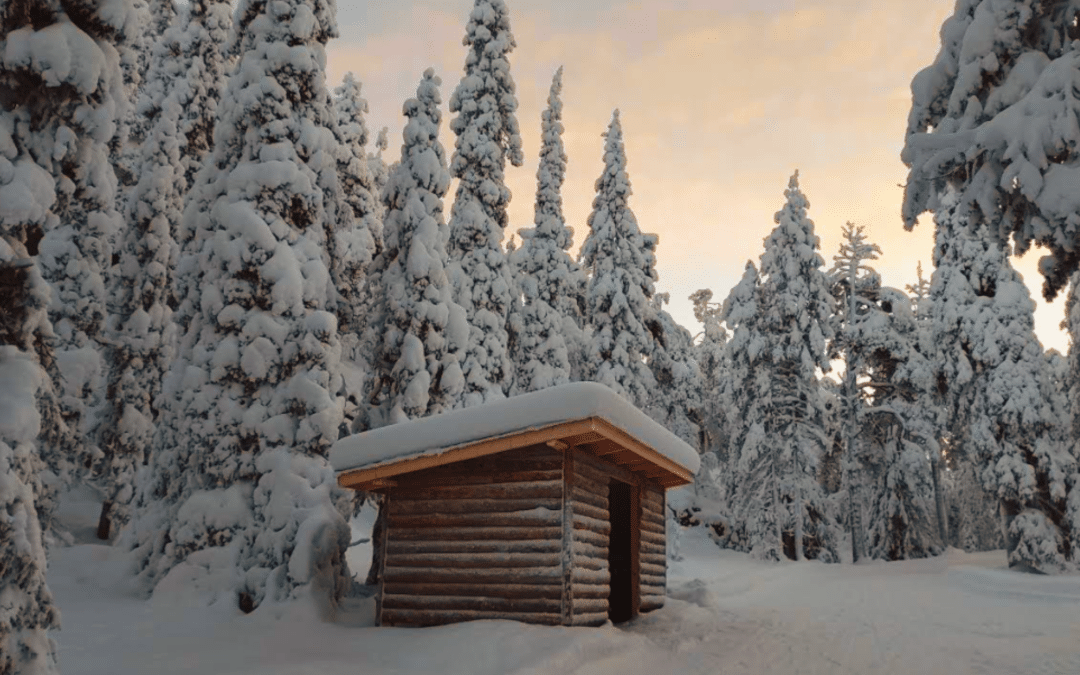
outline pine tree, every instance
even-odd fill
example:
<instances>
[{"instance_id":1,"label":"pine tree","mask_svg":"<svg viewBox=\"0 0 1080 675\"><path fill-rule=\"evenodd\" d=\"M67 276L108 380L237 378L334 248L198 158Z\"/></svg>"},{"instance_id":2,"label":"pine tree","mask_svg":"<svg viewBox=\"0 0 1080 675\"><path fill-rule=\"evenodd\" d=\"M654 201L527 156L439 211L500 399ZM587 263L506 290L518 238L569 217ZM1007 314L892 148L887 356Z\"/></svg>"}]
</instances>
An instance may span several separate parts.
<instances>
[{"instance_id":1,"label":"pine tree","mask_svg":"<svg viewBox=\"0 0 1080 675\"><path fill-rule=\"evenodd\" d=\"M703 417L703 378L698 364L693 355L693 338L689 331L677 323L663 307L669 300L669 293L658 293L652 297L650 317L646 322L654 340L648 360L648 364L658 387L645 411L655 420L701 453L700 436Z\"/></svg>"},{"instance_id":2,"label":"pine tree","mask_svg":"<svg viewBox=\"0 0 1080 675\"><path fill-rule=\"evenodd\" d=\"M700 446L702 453L717 453L719 466L726 466L732 422L729 403L730 363L727 353L728 332L723 325L723 304L710 302L714 293L708 289L701 289L689 296L694 308L695 318L704 326L699 341L694 347L693 354L702 376L702 413Z\"/></svg>"},{"instance_id":3,"label":"pine tree","mask_svg":"<svg viewBox=\"0 0 1080 675\"><path fill-rule=\"evenodd\" d=\"M337 34L333 3L316 0L244 0L235 13L239 59L217 113L213 150L195 188L199 197L185 214L184 268L202 270L200 289L188 284L180 306L192 308L168 393L177 397L179 430L158 453L152 490L162 506L145 518L137 551L150 584L175 565L193 556L222 575L213 593L237 598L241 610L250 611L265 600L282 601L315 587L342 592L349 500L340 493L326 455L342 421L338 344L330 249L336 228L352 219L336 178L334 115L323 71L326 41ZM155 517L165 532L154 532Z\"/></svg>"},{"instance_id":4,"label":"pine tree","mask_svg":"<svg viewBox=\"0 0 1080 675\"><path fill-rule=\"evenodd\" d=\"M504 179L506 160L519 167L523 163L514 84L507 55L516 45L510 29L508 10L504 0L477 0L469 18L463 43L470 48L465 62L465 74L449 100L450 113L458 113L449 125L457 138L450 164L451 175L459 180L450 218L450 278L455 290L455 301L465 309L472 333L462 364L466 386L463 404L467 407L507 395L515 373L510 358L512 338L508 331L515 308L514 283L502 244L503 233L508 221L506 209L511 196Z\"/></svg>"},{"instance_id":5,"label":"pine tree","mask_svg":"<svg viewBox=\"0 0 1080 675\"><path fill-rule=\"evenodd\" d=\"M517 391L528 392L569 382L580 372L584 337L582 331L585 275L567 251L573 243L573 228L566 225L562 207L561 188L565 178L567 158L562 140L562 67L554 75L548 98L548 106L542 114L540 163L537 174L538 185L534 213L534 227L520 230L523 245L509 257L516 271L524 300L522 310L522 332L516 341Z\"/></svg>"},{"instance_id":6,"label":"pine tree","mask_svg":"<svg viewBox=\"0 0 1080 675\"><path fill-rule=\"evenodd\" d=\"M1071 450L1074 459L1080 467L1080 271L1073 275L1066 305L1066 317L1062 327L1068 331L1069 345L1065 366L1065 371L1061 377L1067 401L1066 413L1069 424L1067 431L1068 437L1072 439ZM1072 558L1074 566L1080 567L1080 469L1071 478L1067 516L1072 536Z\"/></svg>"},{"instance_id":7,"label":"pine tree","mask_svg":"<svg viewBox=\"0 0 1080 675\"><path fill-rule=\"evenodd\" d=\"M604 171L595 183L596 195L588 221L590 229L580 252L580 263L590 274L586 299L586 315L592 338L586 350L590 379L604 384L643 410L654 392L655 380L645 360L652 353L653 337L646 325L656 278L655 263L656 234L642 234L628 202L631 191L619 113L617 109L605 134Z\"/></svg>"},{"instance_id":8,"label":"pine tree","mask_svg":"<svg viewBox=\"0 0 1080 675\"><path fill-rule=\"evenodd\" d=\"M405 102L406 123L401 159L385 190L387 206L385 255L389 262L379 284L384 292L382 321L371 326L377 335L372 389L367 399L378 411L370 414L374 426L438 414L454 408L464 388L459 356L469 336L464 310L453 301L451 288L446 274L448 230L443 220L442 203L450 182L444 151L437 135L441 118L439 88L441 80L428 68L418 88L416 97Z\"/></svg>"},{"instance_id":9,"label":"pine tree","mask_svg":"<svg viewBox=\"0 0 1080 675\"><path fill-rule=\"evenodd\" d=\"M1073 44L1080 36L1077 7L1072 2L1036 2L1032 0L958 0L954 14L942 25L942 48L933 64L919 73L912 82L913 101L902 158L911 169L905 192L903 215L909 229L923 210L936 210L948 184L958 192L962 203L974 202L991 238L1003 244L1011 232L1017 253L1024 254L1034 242L1051 250L1040 263L1046 299L1053 299L1080 264L1080 252L1077 248L1069 172L1079 156L1080 127L1071 122L1080 112L1080 53Z\"/></svg>"}]
</instances>

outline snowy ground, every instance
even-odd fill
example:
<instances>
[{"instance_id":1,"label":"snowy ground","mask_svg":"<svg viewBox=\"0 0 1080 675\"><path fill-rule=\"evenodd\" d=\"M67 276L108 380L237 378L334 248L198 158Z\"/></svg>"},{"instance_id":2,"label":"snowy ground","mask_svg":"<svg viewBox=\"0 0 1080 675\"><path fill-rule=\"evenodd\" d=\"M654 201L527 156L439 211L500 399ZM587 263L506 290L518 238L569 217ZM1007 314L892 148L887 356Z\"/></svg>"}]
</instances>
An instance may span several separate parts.
<instances>
[{"instance_id":1,"label":"snowy ground","mask_svg":"<svg viewBox=\"0 0 1080 675\"><path fill-rule=\"evenodd\" d=\"M109 547L84 543L52 552L49 580L62 612L63 629L59 635L61 666L66 675L104 675L192 673L282 675L290 674L349 675L401 674L524 675L672 673L930 674L1080 674L1080 577L1037 577L1007 571L1002 551L970 555L955 551L934 560L838 566L813 563L764 564L735 553L720 551L697 529L682 538L683 560L672 564L668 605L625 626L575 629L529 626L500 620L425 629L374 628L371 600L360 601L334 623L321 622L303 607L262 609L247 617L232 607L208 607L181 587L145 603L132 595L125 582L123 565ZM62 513L80 542L91 541L95 505L71 499ZM359 566L371 549L361 543L350 551L350 560ZM357 540L371 516L362 513L355 532Z\"/></svg>"}]
</instances>

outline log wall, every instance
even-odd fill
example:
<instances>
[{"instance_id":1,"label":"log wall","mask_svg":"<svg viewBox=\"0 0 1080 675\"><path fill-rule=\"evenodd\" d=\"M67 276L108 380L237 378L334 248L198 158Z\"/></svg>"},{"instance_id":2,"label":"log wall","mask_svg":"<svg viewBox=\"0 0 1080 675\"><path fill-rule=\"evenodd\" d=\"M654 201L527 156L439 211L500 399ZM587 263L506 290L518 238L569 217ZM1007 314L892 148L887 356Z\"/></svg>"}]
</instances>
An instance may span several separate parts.
<instances>
[{"instance_id":1,"label":"log wall","mask_svg":"<svg viewBox=\"0 0 1080 675\"><path fill-rule=\"evenodd\" d=\"M507 619L546 624L562 624L563 572L563 453L544 445L455 463L402 476L388 494L385 565L379 605L381 625L434 625L477 619Z\"/></svg>"},{"instance_id":2,"label":"log wall","mask_svg":"<svg viewBox=\"0 0 1080 675\"><path fill-rule=\"evenodd\" d=\"M640 612L646 612L663 607L666 591L665 489L648 481L642 484L641 501L641 532L639 552L640 560Z\"/></svg>"}]
</instances>

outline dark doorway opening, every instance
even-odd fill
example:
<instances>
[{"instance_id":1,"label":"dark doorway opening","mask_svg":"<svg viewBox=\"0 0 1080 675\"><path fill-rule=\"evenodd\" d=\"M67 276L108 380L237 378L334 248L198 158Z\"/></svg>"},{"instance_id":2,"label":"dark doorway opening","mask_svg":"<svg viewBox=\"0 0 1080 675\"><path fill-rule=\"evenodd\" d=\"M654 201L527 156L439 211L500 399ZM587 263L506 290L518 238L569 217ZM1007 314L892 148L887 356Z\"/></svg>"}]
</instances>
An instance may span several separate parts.
<instances>
[{"instance_id":1,"label":"dark doorway opening","mask_svg":"<svg viewBox=\"0 0 1080 675\"><path fill-rule=\"evenodd\" d=\"M608 505L611 529L609 538L608 559L610 575L609 618L614 624L630 620L633 616L632 599L632 566L631 521L632 498L631 485L614 480L609 483Z\"/></svg>"}]
</instances>

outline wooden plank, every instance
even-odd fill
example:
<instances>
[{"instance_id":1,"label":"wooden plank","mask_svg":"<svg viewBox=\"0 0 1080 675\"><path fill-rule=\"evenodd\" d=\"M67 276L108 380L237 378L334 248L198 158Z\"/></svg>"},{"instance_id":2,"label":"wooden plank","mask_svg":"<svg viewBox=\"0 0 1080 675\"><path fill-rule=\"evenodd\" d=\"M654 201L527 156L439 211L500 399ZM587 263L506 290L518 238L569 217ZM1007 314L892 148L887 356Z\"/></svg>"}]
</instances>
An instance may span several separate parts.
<instances>
[{"instance_id":1,"label":"wooden plank","mask_svg":"<svg viewBox=\"0 0 1080 675\"><path fill-rule=\"evenodd\" d=\"M393 609L387 611L384 625L394 626L403 625L414 625L418 626L439 625L475 620L488 619L510 620L545 625L559 625L561 621L561 614L557 612L553 613L509 612L465 610L435 610Z\"/></svg>"},{"instance_id":2,"label":"wooden plank","mask_svg":"<svg viewBox=\"0 0 1080 675\"><path fill-rule=\"evenodd\" d=\"M631 609L631 618L639 615L640 601L640 586L642 567L639 554L640 547L642 523L641 518L641 495L642 489L640 485L636 484L631 486L630 561Z\"/></svg>"},{"instance_id":3,"label":"wooden plank","mask_svg":"<svg viewBox=\"0 0 1080 675\"><path fill-rule=\"evenodd\" d=\"M684 481L680 484L688 484L693 482L693 474L686 468L656 451L625 432L606 421L598 418L594 418L594 430L623 447L631 449L637 454L654 466L665 469L671 474L673 479Z\"/></svg>"},{"instance_id":4,"label":"wooden plank","mask_svg":"<svg viewBox=\"0 0 1080 675\"><path fill-rule=\"evenodd\" d=\"M463 499L441 500L402 500L395 494L390 510L390 515L443 514L489 514L513 512L522 512L537 508L543 508L558 512L562 507L561 498L501 499Z\"/></svg>"},{"instance_id":5,"label":"wooden plank","mask_svg":"<svg viewBox=\"0 0 1080 675\"><path fill-rule=\"evenodd\" d=\"M574 599L573 576L575 565L574 539L573 535L575 506L572 494L572 480L575 474L574 455L569 446L564 444L563 453L563 483L562 506L562 548L566 561L563 572L563 583L560 610L563 625L571 625L574 612Z\"/></svg>"},{"instance_id":6,"label":"wooden plank","mask_svg":"<svg viewBox=\"0 0 1080 675\"><path fill-rule=\"evenodd\" d=\"M417 481L428 480L441 477L468 475L485 475L495 473L506 473L510 474L519 472L561 470L561 456L548 448L545 456L523 457L516 453L507 453L449 465L442 466L410 474L404 474L396 478L401 486Z\"/></svg>"},{"instance_id":7,"label":"wooden plank","mask_svg":"<svg viewBox=\"0 0 1080 675\"><path fill-rule=\"evenodd\" d=\"M498 471L483 473L449 473L429 474L417 476L404 476L399 479L399 490L417 490L436 487L469 486L478 486L496 484L519 483L535 483L551 481L561 482L561 467L552 469L538 469L514 471Z\"/></svg>"},{"instance_id":8,"label":"wooden plank","mask_svg":"<svg viewBox=\"0 0 1080 675\"><path fill-rule=\"evenodd\" d=\"M606 511L609 507L608 500L606 494L606 486L603 492L589 490L575 484L571 488L571 495L574 501L587 504L596 508L602 509Z\"/></svg>"},{"instance_id":9,"label":"wooden plank","mask_svg":"<svg viewBox=\"0 0 1080 675\"><path fill-rule=\"evenodd\" d=\"M536 526L560 526L562 518L560 509L536 509L531 511L493 514L483 513L455 514L444 514L436 513L409 515L390 514L388 520L391 528L426 527L513 527Z\"/></svg>"},{"instance_id":10,"label":"wooden plank","mask_svg":"<svg viewBox=\"0 0 1080 675\"><path fill-rule=\"evenodd\" d=\"M641 610L643 613L653 611L662 608L664 604L664 596L643 596L642 601Z\"/></svg>"},{"instance_id":11,"label":"wooden plank","mask_svg":"<svg viewBox=\"0 0 1080 675\"><path fill-rule=\"evenodd\" d=\"M545 481L527 482L515 482L467 485L437 485L420 488L415 487L399 488L394 491L394 498L399 500L420 499L513 499L560 498L562 493L562 479L554 479Z\"/></svg>"},{"instance_id":12,"label":"wooden plank","mask_svg":"<svg viewBox=\"0 0 1080 675\"><path fill-rule=\"evenodd\" d=\"M561 527L525 525L509 527L447 527L443 526L423 527L399 527L394 530L390 540L399 541L522 541L528 540L535 541L545 540L561 541Z\"/></svg>"},{"instance_id":13,"label":"wooden plank","mask_svg":"<svg viewBox=\"0 0 1080 675\"><path fill-rule=\"evenodd\" d=\"M506 584L434 583L414 583L392 582L387 584L386 591L389 595L416 596L455 596L521 598L547 598L561 601L562 590L560 586L524 583Z\"/></svg>"},{"instance_id":14,"label":"wooden plank","mask_svg":"<svg viewBox=\"0 0 1080 675\"><path fill-rule=\"evenodd\" d=\"M419 583L524 584L543 585L562 585L563 574L561 566L542 568L513 568L455 569L387 566L385 570L385 579L390 582Z\"/></svg>"},{"instance_id":15,"label":"wooden plank","mask_svg":"<svg viewBox=\"0 0 1080 675\"><path fill-rule=\"evenodd\" d=\"M469 610L480 611L545 613L558 612L561 599L534 598L477 597L473 596L387 595L384 600L386 609L443 610Z\"/></svg>"},{"instance_id":16,"label":"wooden plank","mask_svg":"<svg viewBox=\"0 0 1080 675\"><path fill-rule=\"evenodd\" d=\"M547 553L504 553L500 552L482 553L465 552L467 553L400 553L388 558L388 564L398 567L435 567L468 569L498 567L508 568L525 567L549 567L558 565L562 556L561 552Z\"/></svg>"},{"instance_id":17,"label":"wooden plank","mask_svg":"<svg viewBox=\"0 0 1080 675\"><path fill-rule=\"evenodd\" d=\"M571 422L565 422L542 428L513 433L453 447L436 454L395 461L379 466L342 472L338 477L339 484L343 487L357 487L365 483L378 479L383 479L427 469L540 444L593 430L593 425L589 419Z\"/></svg>"}]
</instances>

